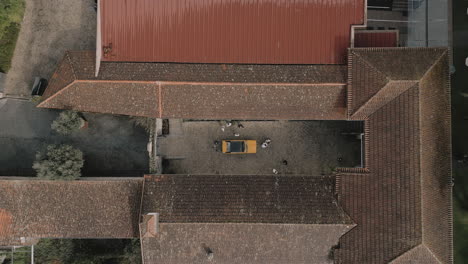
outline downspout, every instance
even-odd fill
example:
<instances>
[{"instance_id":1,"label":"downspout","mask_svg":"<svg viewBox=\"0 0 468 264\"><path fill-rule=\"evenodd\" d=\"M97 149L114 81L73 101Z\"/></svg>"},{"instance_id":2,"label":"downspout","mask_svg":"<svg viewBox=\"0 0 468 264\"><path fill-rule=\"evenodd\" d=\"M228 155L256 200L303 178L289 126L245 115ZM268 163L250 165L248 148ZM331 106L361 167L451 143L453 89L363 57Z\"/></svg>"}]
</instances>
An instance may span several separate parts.
<instances>
[{"instance_id":1,"label":"downspout","mask_svg":"<svg viewBox=\"0 0 468 264\"><path fill-rule=\"evenodd\" d=\"M102 55L102 48L101 41L102 43L101 36L101 7L100 9L101 4L101 0L97 0L97 19L96 38L96 58L95 73L95 77L97 77L99 72Z\"/></svg>"}]
</instances>

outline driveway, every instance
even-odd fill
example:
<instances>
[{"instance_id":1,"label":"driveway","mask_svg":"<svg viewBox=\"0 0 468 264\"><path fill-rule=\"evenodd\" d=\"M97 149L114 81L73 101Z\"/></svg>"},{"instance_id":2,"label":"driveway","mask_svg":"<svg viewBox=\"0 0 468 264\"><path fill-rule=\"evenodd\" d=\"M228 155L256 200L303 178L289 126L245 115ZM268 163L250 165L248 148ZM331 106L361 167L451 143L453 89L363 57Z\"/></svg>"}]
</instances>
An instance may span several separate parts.
<instances>
[{"instance_id":1,"label":"driveway","mask_svg":"<svg viewBox=\"0 0 468 264\"><path fill-rule=\"evenodd\" d=\"M28 96L31 91L31 87L35 76L50 78L55 70L59 61L63 57L65 50L82 49L95 49L96 23L96 13L93 8L94 0L25 0L26 4L26 8L12 62L12 66L7 75L4 94L8 95L17 96Z\"/></svg>"},{"instance_id":2,"label":"driveway","mask_svg":"<svg viewBox=\"0 0 468 264\"><path fill-rule=\"evenodd\" d=\"M85 116L89 122L89 128L69 136L61 136L50 128L51 123L58 115L60 111L36 108L34 104L28 101L13 99L0 99L0 176L30 176L35 174L31 167L35 157L35 153L43 149L46 145L54 143L64 143L73 145L83 151L85 162L82 172L84 176L141 176L148 171L148 157L147 148L148 136L144 130L134 126L128 117L85 113Z\"/></svg>"},{"instance_id":3,"label":"driveway","mask_svg":"<svg viewBox=\"0 0 468 264\"><path fill-rule=\"evenodd\" d=\"M341 166L352 167L360 165L360 141L354 136L345 133L361 131L362 127L360 122L338 121L245 121L239 123L244 127L239 128L237 122L222 131L220 122L214 121L195 121L169 120L169 134L158 139L158 153L163 159L163 173L198 174L272 174L274 168L281 174L301 174L318 175L331 173L334 168ZM257 154L229 155L215 150L214 141L220 141L224 139L252 139L257 140ZM268 138L273 141L266 149L262 149L259 144ZM288 165L282 164L285 159ZM238 132L239 136L235 136Z\"/></svg>"}]
</instances>

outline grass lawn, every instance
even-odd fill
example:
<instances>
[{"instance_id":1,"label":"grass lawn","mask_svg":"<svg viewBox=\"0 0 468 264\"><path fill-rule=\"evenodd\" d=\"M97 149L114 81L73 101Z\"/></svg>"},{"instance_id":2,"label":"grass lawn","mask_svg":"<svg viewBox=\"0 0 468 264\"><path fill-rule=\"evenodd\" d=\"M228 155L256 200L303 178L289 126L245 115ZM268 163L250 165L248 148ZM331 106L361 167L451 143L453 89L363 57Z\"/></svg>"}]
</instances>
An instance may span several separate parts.
<instances>
[{"instance_id":1,"label":"grass lawn","mask_svg":"<svg viewBox=\"0 0 468 264\"><path fill-rule=\"evenodd\" d=\"M20 26L23 17L25 6L24 0L1 0L0 3L0 72L6 72L10 69L11 61L15 47L16 42L19 34Z\"/></svg>"},{"instance_id":2,"label":"grass lawn","mask_svg":"<svg viewBox=\"0 0 468 264\"><path fill-rule=\"evenodd\" d=\"M468 212L460 207L458 202L454 199L454 253L455 263L460 264L465 263L468 258L468 252L466 249L466 245L468 245Z\"/></svg>"},{"instance_id":3,"label":"grass lawn","mask_svg":"<svg viewBox=\"0 0 468 264\"><path fill-rule=\"evenodd\" d=\"M468 7L468 2L456 0L453 4L453 62L456 70L452 77L452 118L453 125L452 129L453 151L459 156L468 153L468 137L465 135L468 130L468 120L465 119L468 117L468 109L467 105L468 99L460 95L463 93L468 93L468 67L465 66L465 59L468 55L468 16L466 16L466 10ZM456 264L468 263L468 168L465 166L454 167L455 186L454 193L454 227L454 256Z\"/></svg>"}]
</instances>

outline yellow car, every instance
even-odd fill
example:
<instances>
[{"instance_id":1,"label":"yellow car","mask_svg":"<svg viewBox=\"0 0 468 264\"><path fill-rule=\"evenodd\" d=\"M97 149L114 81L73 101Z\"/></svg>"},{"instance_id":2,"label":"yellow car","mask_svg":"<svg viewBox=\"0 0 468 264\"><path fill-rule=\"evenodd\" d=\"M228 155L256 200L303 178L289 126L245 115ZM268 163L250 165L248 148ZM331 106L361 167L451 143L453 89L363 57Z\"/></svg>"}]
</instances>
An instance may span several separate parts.
<instances>
[{"instance_id":1,"label":"yellow car","mask_svg":"<svg viewBox=\"0 0 468 264\"><path fill-rule=\"evenodd\" d=\"M222 140L222 152L228 154L247 154L256 153L256 146L257 148L256 140Z\"/></svg>"}]
</instances>

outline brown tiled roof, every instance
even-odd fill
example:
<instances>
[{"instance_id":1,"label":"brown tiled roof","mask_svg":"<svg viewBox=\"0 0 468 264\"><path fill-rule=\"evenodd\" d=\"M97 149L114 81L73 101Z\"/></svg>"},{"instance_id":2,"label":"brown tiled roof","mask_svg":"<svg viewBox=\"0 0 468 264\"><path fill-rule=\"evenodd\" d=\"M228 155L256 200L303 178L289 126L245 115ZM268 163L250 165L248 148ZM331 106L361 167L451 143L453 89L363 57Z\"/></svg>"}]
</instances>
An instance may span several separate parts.
<instances>
[{"instance_id":1,"label":"brown tiled roof","mask_svg":"<svg viewBox=\"0 0 468 264\"><path fill-rule=\"evenodd\" d=\"M428 48L372 48L350 50L350 67L352 71L350 83L354 92L347 97L352 106L356 88L366 84L369 67L382 74L389 80L387 86L377 87L377 91L356 115L365 118L368 150L366 164L368 173L341 173L337 176L339 200L344 209L358 225L340 239L340 248L336 251L337 263L387 263L394 260L398 263L412 257L429 262L452 263L452 243L450 167L450 116L448 54L446 49ZM365 61L368 67L361 67L361 60Z\"/></svg>"},{"instance_id":2,"label":"brown tiled roof","mask_svg":"<svg viewBox=\"0 0 468 264\"><path fill-rule=\"evenodd\" d=\"M63 73L60 69L63 64L71 65L77 80L112 80L135 81L160 81L189 82L217 82L240 83L346 83L346 65L280 65L258 64L221 64L213 63L209 64L195 63L147 63L141 62L137 63L119 62L101 62L98 77L95 76L95 51L67 51L63 60L59 65L56 75L51 78L51 82L57 78Z\"/></svg>"},{"instance_id":3,"label":"brown tiled roof","mask_svg":"<svg viewBox=\"0 0 468 264\"><path fill-rule=\"evenodd\" d=\"M379 71L365 60L358 56L356 56L350 51L348 54L348 65L350 65L348 73L348 89L347 93L348 99L348 111L350 115L354 113L358 109L381 89L388 81L385 75Z\"/></svg>"},{"instance_id":4,"label":"brown tiled roof","mask_svg":"<svg viewBox=\"0 0 468 264\"><path fill-rule=\"evenodd\" d=\"M78 111L102 113L118 114L136 116L148 116L146 117L160 116L159 111L158 92L159 87L156 83L146 82L103 81L94 82L86 81L75 81L73 84L54 95L48 100L43 101L40 106L48 108L71 109Z\"/></svg>"},{"instance_id":5,"label":"brown tiled roof","mask_svg":"<svg viewBox=\"0 0 468 264\"><path fill-rule=\"evenodd\" d=\"M423 242L432 253L443 263L448 263L452 258L452 213L451 153L451 129L449 71L448 67L449 63L449 58L447 52L438 59L438 60L427 74L420 80L420 123L421 155L420 160L421 164L422 192L422 204Z\"/></svg>"},{"instance_id":6,"label":"brown tiled roof","mask_svg":"<svg viewBox=\"0 0 468 264\"><path fill-rule=\"evenodd\" d=\"M441 264L441 263L435 256L426 246L422 245L419 245L406 252L402 255L390 262L390 264L417 264L421 263L428 264Z\"/></svg>"},{"instance_id":7,"label":"brown tiled roof","mask_svg":"<svg viewBox=\"0 0 468 264\"><path fill-rule=\"evenodd\" d=\"M338 243L338 238L348 231L352 226L339 224L335 225L267 224L191 223L161 223L159 233L154 237L141 238L142 247L143 263L148 264L156 264L160 263L171 264L199 264L203 263L230 264L266 264L306 264L310 263L333 264L332 248ZM207 250L212 251L212 258L208 257Z\"/></svg>"},{"instance_id":8,"label":"brown tiled roof","mask_svg":"<svg viewBox=\"0 0 468 264\"><path fill-rule=\"evenodd\" d=\"M372 97L358 109L356 111L351 117L351 119L355 119L362 120L366 119L372 114L383 106L390 102L394 99L413 86L417 86L418 82L416 81L390 81L383 87Z\"/></svg>"},{"instance_id":9,"label":"brown tiled roof","mask_svg":"<svg viewBox=\"0 0 468 264\"><path fill-rule=\"evenodd\" d=\"M0 217L1 221L0 228L0 245L19 245L21 237L30 238L122 238L138 237L138 225L142 185L142 179L122 180L80 180L71 182L67 181L19 180L11 179L0 179Z\"/></svg>"},{"instance_id":10,"label":"brown tiled roof","mask_svg":"<svg viewBox=\"0 0 468 264\"><path fill-rule=\"evenodd\" d=\"M98 77L94 77L94 55L89 52L68 52L62 64L54 75L44 95L44 101L38 106L50 108L65 108L84 111L169 118L238 119L310 119L333 120L346 118L346 109L345 66L327 65L259 65L225 64L188 64L166 63L128 63L102 62ZM61 73L65 75L69 72L74 72L67 82L61 82ZM72 71L64 71L70 67ZM152 89L159 89L155 93Z\"/></svg>"},{"instance_id":11,"label":"brown tiled roof","mask_svg":"<svg viewBox=\"0 0 468 264\"><path fill-rule=\"evenodd\" d=\"M305 120L309 119L324 120L342 120L346 115L346 85L318 85L294 84L290 85L274 84L267 85L243 84L167 84L161 85L161 99L162 97L161 117L166 118L220 119L281 120L282 119Z\"/></svg>"},{"instance_id":12,"label":"brown tiled roof","mask_svg":"<svg viewBox=\"0 0 468 264\"><path fill-rule=\"evenodd\" d=\"M337 204L334 195L334 177L328 176L279 176L243 175L161 175L159 176L146 176L142 213L159 213L160 222L169 223L190 223L194 222L203 223L280 223L313 224L351 224L350 219Z\"/></svg>"}]
</instances>

